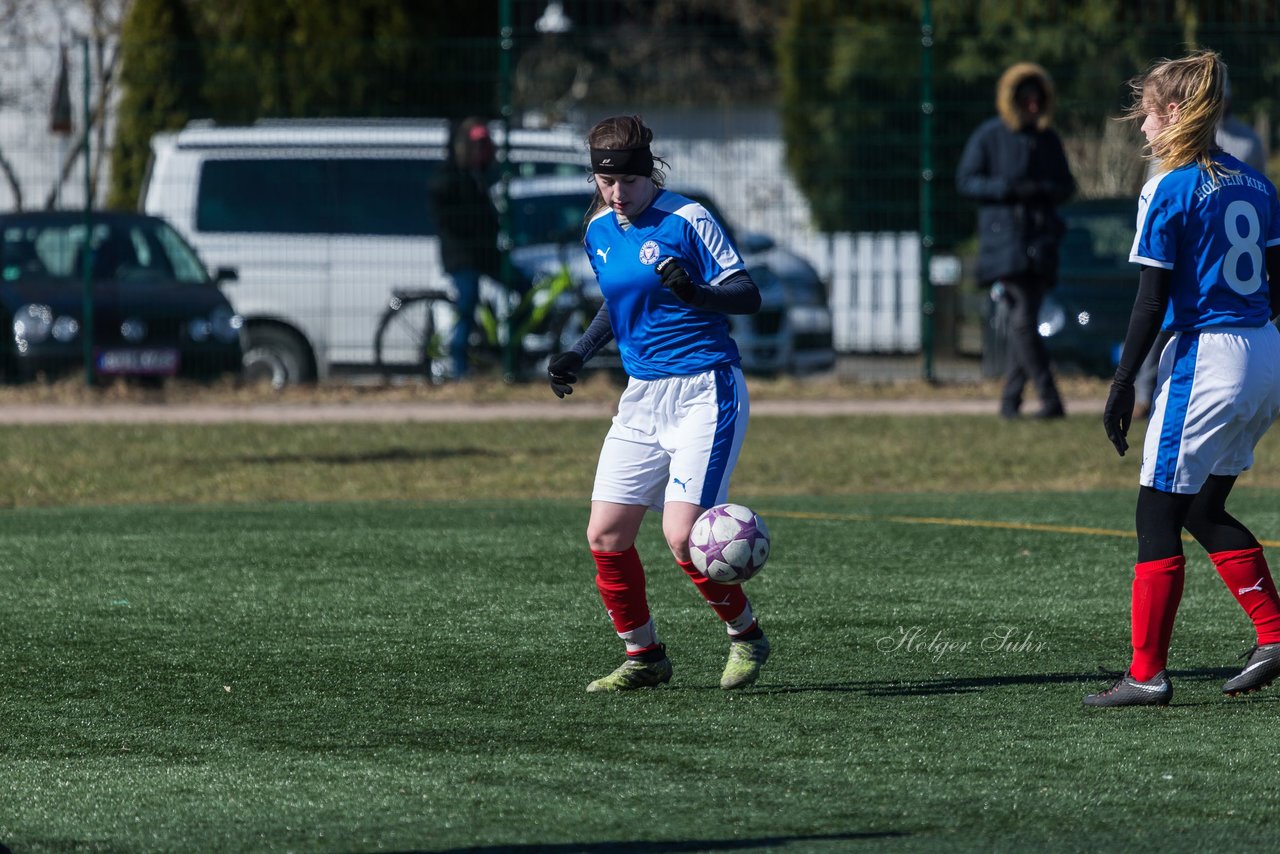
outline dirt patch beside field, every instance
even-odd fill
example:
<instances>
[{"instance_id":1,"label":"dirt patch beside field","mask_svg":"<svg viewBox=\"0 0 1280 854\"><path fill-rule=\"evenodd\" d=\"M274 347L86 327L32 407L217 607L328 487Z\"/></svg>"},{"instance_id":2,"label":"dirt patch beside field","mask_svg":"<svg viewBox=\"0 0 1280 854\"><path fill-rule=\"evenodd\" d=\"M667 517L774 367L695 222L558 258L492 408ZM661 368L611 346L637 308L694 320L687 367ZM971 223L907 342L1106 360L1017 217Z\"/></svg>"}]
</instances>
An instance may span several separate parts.
<instances>
[{"instance_id":1,"label":"dirt patch beside field","mask_svg":"<svg viewBox=\"0 0 1280 854\"><path fill-rule=\"evenodd\" d=\"M91 389L74 380L0 389L0 423L10 424L170 422L174 423L430 422L472 420L603 418L611 416L622 386L598 375L581 382L571 397L558 401L542 383L507 384L496 380L443 386L342 381L280 391L228 383L214 386L175 384L154 390L122 384ZM882 383L852 382L833 377L804 379L749 379L753 415L768 415L995 414L1000 390L996 381L932 384L919 380L900 380ZM1069 413L1101 412L1107 385L1098 380L1066 379L1061 382Z\"/></svg>"}]
</instances>

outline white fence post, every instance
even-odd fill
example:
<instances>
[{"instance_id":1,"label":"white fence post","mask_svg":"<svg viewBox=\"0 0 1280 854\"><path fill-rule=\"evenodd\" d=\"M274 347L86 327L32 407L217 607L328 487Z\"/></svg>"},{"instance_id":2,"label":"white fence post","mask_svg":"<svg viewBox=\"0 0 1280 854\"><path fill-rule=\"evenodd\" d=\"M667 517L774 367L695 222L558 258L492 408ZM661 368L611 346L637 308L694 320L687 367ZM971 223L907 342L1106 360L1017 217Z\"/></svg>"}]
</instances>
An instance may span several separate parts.
<instances>
[{"instance_id":1,"label":"white fence post","mask_svg":"<svg viewBox=\"0 0 1280 854\"><path fill-rule=\"evenodd\" d=\"M838 352L869 353L879 352L916 353L921 348L920 281L920 255L917 235L909 232L828 233L824 247L815 239L810 256L819 272L829 282L833 324L833 343Z\"/></svg>"}]
</instances>

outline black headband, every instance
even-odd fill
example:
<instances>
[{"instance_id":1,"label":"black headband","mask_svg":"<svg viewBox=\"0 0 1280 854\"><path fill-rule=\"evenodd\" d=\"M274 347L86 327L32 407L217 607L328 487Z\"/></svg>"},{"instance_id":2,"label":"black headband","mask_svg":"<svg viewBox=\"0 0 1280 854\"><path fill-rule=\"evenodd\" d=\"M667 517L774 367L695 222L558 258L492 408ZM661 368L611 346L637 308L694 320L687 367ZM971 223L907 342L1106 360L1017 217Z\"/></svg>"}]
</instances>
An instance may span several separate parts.
<instances>
[{"instance_id":1,"label":"black headband","mask_svg":"<svg viewBox=\"0 0 1280 854\"><path fill-rule=\"evenodd\" d=\"M616 149L591 149L592 172L601 174L638 176L647 178L653 176L654 160L648 144L636 147Z\"/></svg>"}]
</instances>

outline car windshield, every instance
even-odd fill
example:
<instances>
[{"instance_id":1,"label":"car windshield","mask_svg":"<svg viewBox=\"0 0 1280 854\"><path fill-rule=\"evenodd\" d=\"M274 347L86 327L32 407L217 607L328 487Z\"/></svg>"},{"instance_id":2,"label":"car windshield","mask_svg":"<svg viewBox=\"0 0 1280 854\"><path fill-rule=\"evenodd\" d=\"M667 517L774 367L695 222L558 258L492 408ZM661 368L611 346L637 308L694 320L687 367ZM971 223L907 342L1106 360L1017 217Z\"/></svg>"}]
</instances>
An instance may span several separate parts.
<instances>
[{"instance_id":1,"label":"car windshield","mask_svg":"<svg viewBox=\"0 0 1280 854\"><path fill-rule=\"evenodd\" d=\"M516 248L534 245L572 243L581 241L586 213L591 201L591 194L588 188L584 193L563 193L511 198L512 242Z\"/></svg>"},{"instance_id":2,"label":"car windshield","mask_svg":"<svg viewBox=\"0 0 1280 854\"><path fill-rule=\"evenodd\" d=\"M208 284L208 275L194 252L176 232L163 221L146 219L101 221L86 224L69 220L47 221L32 219L12 221L3 227L0 245L0 274L5 282L35 279L74 282L82 280L84 261L87 253L94 279L125 283L163 280L194 284Z\"/></svg>"},{"instance_id":3,"label":"car windshield","mask_svg":"<svg viewBox=\"0 0 1280 854\"><path fill-rule=\"evenodd\" d=\"M1073 209L1069 207L1063 210L1063 216L1067 224L1067 230L1063 240L1061 251L1064 272L1097 275L1107 273L1132 274L1133 268L1128 258L1133 241L1135 212L1127 207L1118 210L1099 206L1091 207L1083 204Z\"/></svg>"}]
</instances>

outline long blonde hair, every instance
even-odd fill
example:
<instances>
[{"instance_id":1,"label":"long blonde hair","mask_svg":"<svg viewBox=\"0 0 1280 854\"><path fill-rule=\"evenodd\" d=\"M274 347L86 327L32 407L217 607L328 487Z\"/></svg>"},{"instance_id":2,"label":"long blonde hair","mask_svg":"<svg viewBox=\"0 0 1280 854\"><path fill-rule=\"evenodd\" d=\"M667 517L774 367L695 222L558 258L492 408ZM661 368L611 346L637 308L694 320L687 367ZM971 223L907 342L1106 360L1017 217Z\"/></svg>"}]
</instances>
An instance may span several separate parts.
<instances>
[{"instance_id":1,"label":"long blonde hair","mask_svg":"<svg viewBox=\"0 0 1280 854\"><path fill-rule=\"evenodd\" d=\"M653 139L653 132L639 116L613 116L597 122L587 134L587 147L591 149L610 149L614 150L634 148L650 145ZM662 187L665 180L665 173L658 165L669 168L669 164L655 154L653 171L650 177L656 187ZM584 222L589 222L599 211L605 207L605 203L597 187Z\"/></svg>"},{"instance_id":2,"label":"long blonde hair","mask_svg":"<svg viewBox=\"0 0 1280 854\"><path fill-rule=\"evenodd\" d=\"M1180 119L1161 130L1148 147L1148 156L1161 159L1161 171L1170 171L1194 162L1216 178L1231 171L1214 162L1210 154L1216 147L1216 133L1224 112L1224 86L1227 70L1219 55L1212 50L1202 50L1176 60L1159 60L1145 73L1129 81L1133 100L1127 111L1127 118L1141 122L1150 109L1163 109L1169 104L1178 104Z\"/></svg>"}]
</instances>

